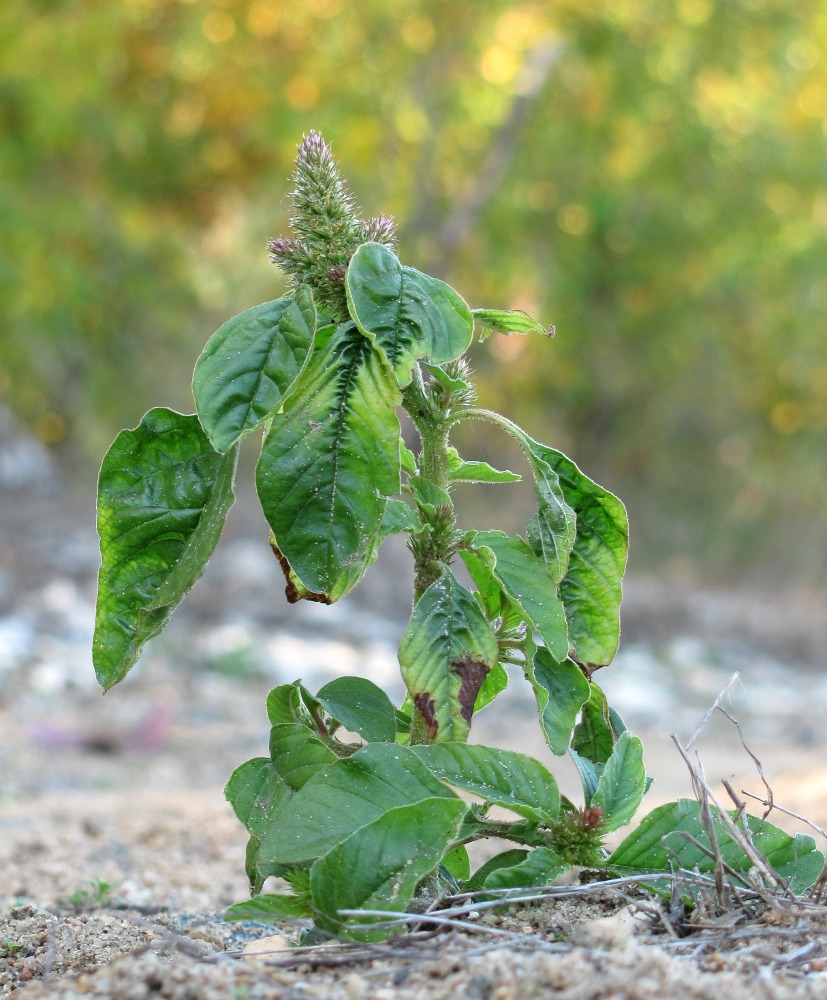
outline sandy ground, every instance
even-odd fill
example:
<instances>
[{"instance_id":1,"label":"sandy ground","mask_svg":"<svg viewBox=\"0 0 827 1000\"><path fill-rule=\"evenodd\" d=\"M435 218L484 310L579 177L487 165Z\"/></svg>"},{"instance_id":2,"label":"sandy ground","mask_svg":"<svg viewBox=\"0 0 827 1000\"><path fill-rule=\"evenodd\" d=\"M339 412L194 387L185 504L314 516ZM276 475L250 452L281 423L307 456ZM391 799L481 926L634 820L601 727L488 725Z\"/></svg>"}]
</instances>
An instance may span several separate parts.
<instances>
[{"instance_id":1,"label":"sandy ground","mask_svg":"<svg viewBox=\"0 0 827 1000\"><path fill-rule=\"evenodd\" d=\"M93 683L89 651L97 557L90 519L62 508L53 488L21 495L0 510L0 996L53 997L329 998L347 1000L461 996L488 1000L522 998L787 997L827 997L827 924L823 907L782 904L754 913L700 913L690 929L644 896L595 889L480 915L459 928L419 930L373 948L296 950L300 926L224 925L223 908L246 895L243 861L245 834L222 797L223 783L237 763L266 750L265 695L272 685L303 676L311 688L340 673L361 673L394 690L394 646L406 614L407 569L398 550L356 602L334 608L286 609L268 548L246 530L232 529L205 577L133 676L103 699ZM725 593L657 578L632 578L626 591L622 655L600 680L631 729L643 737L649 771L656 778L646 808L691 792L686 770L669 737L675 731L685 741L736 671L722 705L737 719L780 804L827 826L827 671L827 605L822 594ZM478 718L476 741L533 752L553 768L566 794L577 796L574 772L548 755L532 721L531 696L517 680L502 700ZM731 777L736 787L765 795L761 777L731 720L716 712L698 742L710 784ZM772 819L789 829L805 830L803 822L775 813Z\"/></svg>"}]
</instances>

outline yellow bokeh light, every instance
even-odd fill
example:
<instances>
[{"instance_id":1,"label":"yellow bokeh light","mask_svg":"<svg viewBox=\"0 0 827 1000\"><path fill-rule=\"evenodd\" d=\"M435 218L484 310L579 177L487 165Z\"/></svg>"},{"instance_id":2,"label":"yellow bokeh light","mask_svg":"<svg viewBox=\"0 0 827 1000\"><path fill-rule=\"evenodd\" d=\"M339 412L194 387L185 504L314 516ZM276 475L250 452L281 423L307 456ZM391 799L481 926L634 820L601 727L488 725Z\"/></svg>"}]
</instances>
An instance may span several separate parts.
<instances>
[{"instance_id":1,"label":"yellow bokeh light","mask_svg":"<svg viewBox=\"0 0 827 1000\"><path fill-rule=\"evenodd\" d=\"M299 75L290 80L286 89L286 98L291 107L299 111L308 111L317 105L319 98L319 86L314 78L304 75Z\"/></svg>"},{"instance_id":2,"label":"yellow bokeh light","mask_svg":"<svg viewBox=\"0 0 827 1000\"><path fill-rule=\"evenodd\" d=\"M801 429L805 425L806 415L804 409L800 404L794 401L785 401L775 405L770 412L770 421L773 427L782 433L789 434Z\"/></svg>"},{"instance_id":3,"label":"yellow bokeh light","mask_svg":"<svg viewBox=\"0 0 827 1000\"><path fill-rule=\"evenodd\" d=\"M341 0L311 0L309 6L312 13L318 18L327 20L335 17L340 12L342 5Z\"/></svg>"},{"instance_id":4,"label":"yellow bokeh light","mask_svg":"<svg viewBox=\"0 0 827 1000\"><path fill-rule=\"evenodd\" d=\"M557 221L561 230L570 235L578 236L586 234L591 227L592 221L591 214L586 206L578 203L567 203L561 207L557 215Z\"/></svg>"},{"instance_id":5,"label":"yellow bokeh light","mask_svg":"<svg viewBox=\"0 0 827 1000\"><path fill-rule=\"evenodd\" d=\"M272 37L278 30L281 20L281 12L279 7L269 0L257 0L250 7L247 13L247 26L252 35L261 38Z\"/></svg>"},{"instance_id":6,"label":"yellow bokeh light","mask_svg":"<svg viewBox=\"0 0 827 1000\"><path fill-rule=\"evenodd\" d=\"M483 54L480 61L480 72L482 76L488 83L500 86L509 84L514 80L518 67L517 55L513 50L501 44L497 44L489 47Z\"/></svg>"},{"instance_id":7,"label":"yellow bokeh light","mask_svg":"<svg viewBox=\"0 0 827 1000\"><path fill-rule=\"evenodd\" d=\"M794 188L787 183L780 182L769 185L764 192L764 201L773 212L780 216L787 216L798 207L798 195Z\"/></svg>"},{"instance_id":8,"label":"yellow bokeh light","mask_svg":"<svg viewBox=\"0 0 827 1000\"><path fill-rule=\"evenodd\" d=\"M827 114L827 87L821 84L814 83L803 88L800 92L798 98L798 107L805 115L815 118L820 118Z\"/></svg>"},{"instance_id":9,"label":"yellow bokeh light","mask_svg":"<svg viewBox=\"0 0 827 1000\"><path fill-rule=\"evenodd\" d=\"M394 115L394 127L397 134L403 141L413 143L419 142L427 135L429 127L428 119L424 112L419 106L409 105L398 109Z\"/></svg>"},{"instance_id":10,"label":"yellow bokeh light","mask_svg":"<svg viewBox=\"0 0 827 1000\"><path fill-rule=\"evenodd\" d=\"M198 130L204 120L205 102L198 94L176 101L171 107L166 119L165 126L167 133L175 137L184 138L191 136Z\"/></svg>"},{"instance_id":11,"label":"yellow bokeh light","mask_svg":"<svg viewBox=\"0 0 827 1000\"><path fill-rule=\"evenodd\" d=\"M682 22L688 25L696 25L701 24L708 20L712 12L712 3L708 0L679 0L678 7L678 13Z\"/></svg>"},{"instance_id":12,"label":"yellow bokeh light","mask_svg":"<svg viewBox=\"0 0 827 1000\"><path fill-rule=\"evenodd\" d=\"M62 415L48 410L38 416L34 426L35 432L42 442L48 445L55 445L66 437L67 427L66 419Z\"/></svg>"},{"instance_id":13,"label":"yellow bokeh light","mask_svg":"<svg viewBox=\"0 0 827 1000\"><path fill-rule=\"evenodd\" d=\"M522 47L533 42L542 31L542 26L539 21L537 9L517 8L504 12L496 22L495 31L495 36L500 43L512 49Z\"/></svg>"},{"instance_id":14,"label":"yellow bokeh light","mask_svg":"<svg viewBox=\"0 0 827 1000\"><path fill-rule=\"evenodd\" d=\"M235 33L236 27L234 19L225 11L213 10L202 20L202 31L207 40L214 44L220 44L229 41Z\"/></svg>"},{"instance_id":15,"label":"yellow bokeh light","mask_svg":"<svg viewBox=\"0 0 827 1000\"><path fill-rule=\"evenodd\" d=\"M429 51L433 46L435 39L435 30L432 21L424 17L418 17L406 22L402 29L402 38L406 47L413 52L422 53Z\"/></svg>"},{"instance_id":16,"label":"yellow bokeh light","mask_svg":"<svg viewBox=\"0 0 827 1000\"><path fill-rule=\"evenodd\" d=\"M801 36L790 43L786 51L786 58L789 65L800 72L806 72L814 68L819 62L819 49L811 39Z\"/></svg>"}]
</instances>

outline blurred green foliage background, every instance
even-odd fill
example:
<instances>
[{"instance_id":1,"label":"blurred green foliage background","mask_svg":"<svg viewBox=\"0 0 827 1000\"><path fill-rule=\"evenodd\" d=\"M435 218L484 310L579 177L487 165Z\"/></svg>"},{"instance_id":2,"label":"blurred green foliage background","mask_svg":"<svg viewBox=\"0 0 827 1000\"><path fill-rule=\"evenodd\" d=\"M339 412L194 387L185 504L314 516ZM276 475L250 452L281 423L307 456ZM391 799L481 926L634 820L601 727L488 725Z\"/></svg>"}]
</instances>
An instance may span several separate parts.
<instances>
[{"instance_id":1,"label":"blurred green foliage background","mask_svg":"<svg viewBox=\"0 0 827 1000\"><path fill-rule=\"evenodd\" d=\"M212 331L233 312L282 293L282 280L266 259L265 240L286 230L288 180L297 141L313 127L329 140L364 213L396 215L403 260L452 282L473 306L520 307L558 328L555 341L497 337L475 356L484 402L506 411L534 435L562 448L628 503L637 567L663 561L735 577L760 572L780 586L797 578L821 579L827 547L827 354L824 319L827 308L827 8L817 0L580 0L456 2L442 0L17 0L0 11L0 396L48 443L92 467L121 425L133 425L152 404L193 409L187 390L194 357ZM501 443L486 433L468 447L495 458Z\"/></svg>"}]
</instances>

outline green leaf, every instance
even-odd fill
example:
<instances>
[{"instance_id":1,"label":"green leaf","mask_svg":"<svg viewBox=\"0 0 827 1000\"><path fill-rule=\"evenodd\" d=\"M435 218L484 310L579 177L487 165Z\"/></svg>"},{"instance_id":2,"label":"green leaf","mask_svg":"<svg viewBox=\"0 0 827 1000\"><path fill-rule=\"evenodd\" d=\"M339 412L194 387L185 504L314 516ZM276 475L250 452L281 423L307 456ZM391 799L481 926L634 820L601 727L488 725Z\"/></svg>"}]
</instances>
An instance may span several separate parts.
<instances>
[{"instance_id":1,"label":"green leaf","mask_svg":"<svg viewBox=\"0 0 827 1000\"><path fill-rule=\"evenodd\" d=\"M306 726L313 726L313 720L302 702L300 681L289 684L278 685L270 691L266 700L266 709L269 722L273 726L289 723L299 723Z\"/></svg>"},{"instance_id":2,"label":"green leaf","mask_svg":"<svg viewBox=\"0 0 827 1000\"><path fill-rule=\"evenodd\" d=\"M497 662L486 676L476 698L474 709L475 714L490 704L500 694L508 687L508 673L502 663Z\"/></svg>"},{"instance_id":3,"label":"green leaf","mask_svg":"<svg viewBox=\"0 0 827 1000\"><path fill-rule=\"evenodd\" d=\"M442 861L442 863L453 878L459 883L466 881L470 875L470 861L467 849L464 845L460 844L446 854Z\"/></svg>"},{"instance_id":4,"label":"green leaf","mask_svg":"<svg viewBox=\"0 0 827 1000\"><path fill-rule=\"evenodd\" d=\"M576 659L592 668L610 663L617 650L620 633L619 612L622 595L621 582L625 568L628 548L628 522L625 508L621 501L588 478L564 455L547 448L546 458L556 471L567 502L576 513L576 536L567 571L560 590L569 623L569 633Z\"/></svg>"},{"instance_id":5,"label":"green leaf","mask_svg":"<svg viewBox=\"0 0 827 1000\"><path fill-rule=\"evenodd\" d=\"M603 813L603 828L607 833L630 823L641 802L646 786L646 774L643 762L643 748L640 739L626 732L618 739L599 779L598 785L590 804L601 809Z\"/></svg>"},{"instance_id":6,"label":"green leaf","mask_svg":"<svg viewBox=\"0 0 827 1000\"><path fill-rule=\"evenodd\" d=\"M437 867L460 828L466 811L464 803L455 799L431 798L389 809L373 821L359 829L316 861L311 868L311 891L319 926L346 939L365 941L380 940L390 934L388 930L357 930L346 925L375 923L377 918L339 915L341 910L363 909L402 912L412 898L419 882Z\"/></svg>"},{"instance_id":7,"label":"green leaf","mask_svg":"<svg viewBox=\"0 0 827 1000\"><path fill-rule=\"evenodd\" d=\"M356 677L341 677L330 682L320 689L315 697L329 715L347 729L357 733L369 742L394 742L396 735L396 710L387 695L376 685L367 679Z\"/></svg>"},{"instance_id":8,"label":"green leaf","mask_svg":"<svg viewBox=\"0 0 827 1000\"><path fill-rule=\"evenodd\" d=\"M541 821L553 821L559 813L560 795L555 779L542 764L528 756L517 752L493 749L485 746L456 743L443 743L417 746L411 748L433 773L454 786L479 796L487 802L502 806L526 818Z\"/></svg>"},{"instance_id":9,"label":"green leaf","mask_svg":"<svg viewBox=\"0 0 827 1000\"><path fill-rule=\"evenodd\" d=\"M401 399L392 375L378 351L350 324L340 327L322 352L314 356L294 386L287 409L273 417L257 467L257 488L260 501L283 557L308 590L333 602L357 584L375 555L387 496L399 492L399 424L394 410Z\"/></svg>"},{"instance_id":10,"label":"green leaf","mask_svg":"<svg viewBox=\"0 0 827 1000\"><path fill-rule=\"evenodd\" d=\"M701 816L698 801L691 799L681 799L658 807L648 814L634 831L625 839L608 859L607 864L621 874L668 871L678 867L707 874L714 871L715 861L685 838L687 834L709 849L709 839ZM824 864L823 854L816 850L813 838L800 834L792 836L766 821L749 815L747 819L754 846L780 876L788 880L794 892L802 893L814 883ZM718 814L713 808L716 837L722 860L735 871L746 872L753 866L750 859L729 834Z\"/></svg>"},{"instance_id":11,"label":"green leaf","mask_svg":"<svg viewBox=\"0 0 827 1000\"><path fill-rule=\"evenodd\" d=\"M444 282L402 265L388 248L377 243L368 243L361 246L352 257L347 273L346 284L349 310L359 329L385 353L402 387L409 385L413 366L422 358L439 365L460 357L468 347L472 338L473 324L470 310L460 295Z\"/></svg>"},{"instance_id":12,"label":"green leaf","mask_svg":"<svg viewBox=\"0 0 827 1000\"><path fill-rule=\"evenodd\" d=\"M573 866L564 860L553 850L545 847L538 847L533 850L521 861L514 865L498 868L490 872L484 880L483 885L487 889L502 889L542 887L548 885Z\"/></svg>"},{"instance_id":13,"label":"green leaf","mask_svg":"<svg viewBox=\"0 0 827 1000\"><path fill-rule=\"evenodd\" d=\"M569 753L577 768L581 781L584 797L585 806L589 807L596 792L605 764L601 763L596 763L587 757L581 755L571 747Z\"/></svg>"},{"instance_id":14,"label":"green leaf","mask_svg":"<svg viewBox=\"0 0 827 1000\"><path fill-rule=\"evenodd\" d=\"M419 505L432 512L440 507L452 507L453 503L450 496L447 492L426 479L418 475L409 477L406 485Z\"/></svg>"},{"instance_id":15,"label":"green leaf","mask_svg":"<svg viewBox=\"0 0 827 1000\"><path fill-rule=\"evenodd\" d=\"M237 451L221 457L212 448L195 415L183 415L164 408L150 410L135 429L120 432L103 461L98 486L98 530L103 561L99 573L93 657L97 680L106 691L123 678L137 659L144 644L163 630L173 611L200 576L220 536L227 511L234 501L232 489Z\"/></svg>"},{"instance_id":16,"label":"green leaf","mask_svg":"<svg viewBox=\"0 0 827 1000\"><path fill-rule=\"evenodd\" d=\"M254 758L235 769L225 788L225 795L235 813L252 837L260 838L266 829L270 816L292 796L292 791L274 766L271 760L266 758Z\"/></svg>"},{"instance_id":17,"label":"green leaf","mask_svg":"<svg viewBox=\"0 0 827 1000\"><path fill-rule=\"evenodd\" d=\"M379 533L383 538L393 534L405 533L416 534L422 531L424 527L416 511L402 500L391 498L387 501L382 521L379 528Z\"/></svg>"},{"instance_id":18,"label":"green leaf","mask_svg":"<svg viewBox=\"0 0 827 1000\"><path fill-rule=\"evenodd\" d=\"M488 878L496 871L512 867L526 860L530 852L523 849L511 849L493 856L476 871L464 887L464 892L478 892L484 887Z\"/></svg>"},{"instance_id":19,"label":"green leaf","mask_svg":"<svg viewBox=\"0 0 827 1000\"><path fill-rule=\"evenodd\" d=\"M399 656L403 679L416 707L422 716L431 742L464 741L470 729L476 699L486 676L497 662L498 652L496 639L475 598L457 582L447 569L425 592L417 603L400 645Z\"/></svg>"},{"instance_id":20,"label":"green leaf","mask_svg":"<svg viewBox=\"0 0 827 1000\"><path fill-rule=\"evenodd\" d=\"M568 655L569 645L565 611L556 591L556 587L549 574L543 561L533 553L528 544L521 538L507 535L500 531L483 531L476 534L474 541L475 548L487 548L493 553L495 560L492 571L501 584L507 596L521 608L527 620L536 629L554 659L561 662Z\"/></svg>"},{"instance_id":21,"label":"green leaf","mask_svg":"<svg viewBox=\"0 0 827 1000\"><path fill-rule=\"evenodd\" d=\"M407 448L402 439L400 437L400 465L402 470L408 474L413 476L418 474L418 469L415 455L411 450Z\"/></svg>"},{"instance_id":22,"label":"green leaf","mask_svg":"<svg viewBox=\"0 0 827 1000\"><path fill-rule=\"evenodd\" d=\"M443 369L438 366L426 364L424 366L428 372L443 388L452 393L467 393L473 389L470 384L466 379L454 375L450 375Z\"/></svg>"},{"instance_id":23,"label":"green leaf","mask_svg":"<svg viewBox=\"0 0 827 1000\"><path fill-rule=\"evenodd\" d=\"M274 411L305 365L313 345L316 326L316 312L309 289L302 285L291 295L253 307L230 319L211 337L195 366L192 386L200 421L215 450L223 453L243 436L258 426Z\"/></svg>"},{"instance_id":24,"label":"green leaf","mask_svg":"<svg viewBox=\"0 0 827 1000\"><path fill-rule=\"evenodd\" d=\"M295 863L317 858L361 827L371 822L390 808L436 797L455 799L455 795L433 775L411 750L398 744L376 743L367 745L349 758L337 760L314 775L290 798L289 807L274 816L262 838L260 858L263 863Z\"/></svg>"},{"instance_id":25,"label":"green leaf","mask_svg":"<svg viewBox=\"0 0 827 1000\"><path fill-rule=\"evenodd\" d=\"M554 335L554 327L546 328L523 310L473 309L472 314L475 325L478 324L484 328L479 337L480 342L487 340L491 332L498 332L508 335L512 333L524 334L531 333L538 333L549 338Z\"/></svg>"},{"instance_id":26,"label":"green leaf","mask_svg":"<svg viewBox=\"0 0 827 1000\"><path fill-rule=\"evenodd\" d=\"M583 707L580 720L574 730L571 749L583 757L595 763L605 763L611 756L617 734L613 730L610 710L605 695L595 683L590 682L590 698Z\"/></svg>"},{"instance_id":27,"label":"green leaf","mask_svg":"<svg viewBox=\"0 0 827 1000\"><path fill-rule=\"evenodd\" d=\"M557 755L563 755L569 746L579 711L589 698L589 683L576 665L570 661L556 662L546 649L540 647L531 662L526 663L526 674L534 690L540 714L541 726L551 749Z\"/></svg>"},{"instance_id":28,"label":"green leaf","mask_svg":"<svg viewBox=\"0 0 827 1000\"><path fill-rule=\"evenodd\" d=\"M226 910L223 918L225 922L242 921L253 921L267 923L277 923L284 919L299 919L311 916L313 912L310 900L296 895L278 894L261 894L232 905Z\"/></svg>"},{"instance_id":29,"label":"green leaf","mask_svg":"<svg viewBox=\"0 0 827 1000\"><path fill-rule=\"evenodd\" d=\"M297 791L315 774L327 765L337 761L335 753L320 740L302 723L286 723L273 726L270 735L269 749L274 766L290 788Z\"/></svg>"},{"instance_id":30,"label":"green leaf","mask_svg":"<svg viewBox=\"0 0 827 1000\"><path fill-rule=\"evenodd\" d=\"M512 483L521 481L522 477L520 475L507 470L499 470L482 461L462 461L459 465L451 469L449 477L452 482L485 483Z\"/></svg>"}]
</instances>

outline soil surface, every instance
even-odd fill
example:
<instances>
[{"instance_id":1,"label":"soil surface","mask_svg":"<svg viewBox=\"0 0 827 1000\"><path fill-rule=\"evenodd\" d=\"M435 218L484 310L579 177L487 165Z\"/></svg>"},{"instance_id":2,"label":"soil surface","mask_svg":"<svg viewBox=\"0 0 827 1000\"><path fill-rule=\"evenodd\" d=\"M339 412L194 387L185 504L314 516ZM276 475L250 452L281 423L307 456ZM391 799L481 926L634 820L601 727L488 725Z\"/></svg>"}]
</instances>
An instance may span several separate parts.
<instances>
[{"instance_id":1,"label":"soil surface","mask_svg":"<svg viewBox=\"0 0 827 1000\"><path fill-rule=\"evenodd\" d=\"M331 608L286 605L261 518L243 496L205 576L130 677L103 699L95 686L89 653L97 562L92 488L73 498L45 457L34 455L27 475L21 456L37 447L16 436L14 461L7 461L11 438L0 437L0 997L231 998L479 998L719 997L740 998L827 997L827 909L822 903L785 901L719 914L710 906L697 909L692 922L631 887L560 885L541 901L466 913L453 924L416 926L381 945L296 947L303 925L223 924L223 909L247 894L243 865L246 836L223 797L223 785L235 765L267 749L264 699L270 687L302 676L311 689L336 675L359 672L399 695L394 649L408 612L409 567L402 547L391 548L377 570L351 598ZM768 793L748 748L759 760L776 802L817 824L827 825L827 670L827 602L822 594L715 591L682 581L631 576L624 604L624 641L616 663L598 678L630 728L643 739L654 784L645 807L692 793L689 777L669 734L687 740L724 687L726 715L715 711L696 742L711 786L725 778L763 798ZM578 795L574 771L549 756L533 723L531 695L516 676L508 692L475 722L475 741L535 753L552 768L566 794ZM791 830L807 830L803 822L775 811L771 820Z\"/></svg>"}]
</instances>

